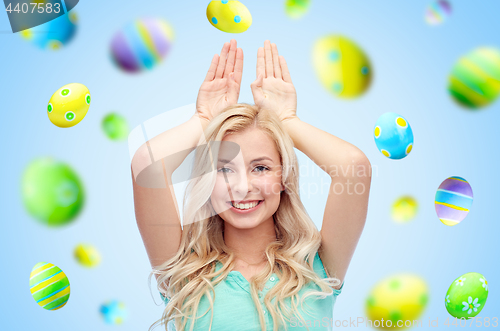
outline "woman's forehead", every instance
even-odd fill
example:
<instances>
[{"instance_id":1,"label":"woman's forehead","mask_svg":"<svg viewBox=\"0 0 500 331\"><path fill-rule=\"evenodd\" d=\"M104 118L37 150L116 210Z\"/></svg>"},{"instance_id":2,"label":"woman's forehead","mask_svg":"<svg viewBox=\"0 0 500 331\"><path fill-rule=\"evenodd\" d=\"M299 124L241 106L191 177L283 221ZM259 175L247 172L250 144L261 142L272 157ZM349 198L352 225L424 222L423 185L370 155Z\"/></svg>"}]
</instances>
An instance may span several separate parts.
<instances>
[{"instance_id":1,"label":"woman's forehead","mask_svg":"<svg viewBox=\"0 0 500 331\"><path fill-rule=\"evenodd\" d=\"M251 162L257 159L263 159L260 161L265 161L278 162L280 158L278 151L274 142L267 134L259 130L255 130L255 133L259 132L261 134L253 134L244 132L231 134L226 136L221 143L219 151L219 160L226 161L230 161L234 159L240 159L240 162L244 161Z\"/></svg>"}]
</instances>

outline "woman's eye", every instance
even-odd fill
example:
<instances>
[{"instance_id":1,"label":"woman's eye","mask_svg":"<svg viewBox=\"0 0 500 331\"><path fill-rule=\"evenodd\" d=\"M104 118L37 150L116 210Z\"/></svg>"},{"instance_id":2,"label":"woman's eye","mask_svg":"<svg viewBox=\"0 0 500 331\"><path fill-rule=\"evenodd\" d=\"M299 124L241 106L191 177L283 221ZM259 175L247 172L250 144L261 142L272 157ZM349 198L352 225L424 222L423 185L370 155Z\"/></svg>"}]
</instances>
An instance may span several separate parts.
<instances>
[{"instance_id":1,"label":"woman's eye","mask_svg":"<svg viewBox=\"0 0 500 331\"><path fill-rule=\"evenodd\" d=\"M258 166L254 169L261 168L263 168L263 170L261 170L261 172L265 170L269 170L267 167L263 166Z\"/></svg>"},{"instance_id":2,"label":"woman's eye","mask_svg":"<svg viewBox=\"0 0 500 331\"><path fill-rule=\"evenodd\" d=\"M221 168L217 171L219 172L223 172L223 173L228 171L223 171L225 170L231 170L228 168L223 167L225 168Z\"/></svg>"}]
</instances>

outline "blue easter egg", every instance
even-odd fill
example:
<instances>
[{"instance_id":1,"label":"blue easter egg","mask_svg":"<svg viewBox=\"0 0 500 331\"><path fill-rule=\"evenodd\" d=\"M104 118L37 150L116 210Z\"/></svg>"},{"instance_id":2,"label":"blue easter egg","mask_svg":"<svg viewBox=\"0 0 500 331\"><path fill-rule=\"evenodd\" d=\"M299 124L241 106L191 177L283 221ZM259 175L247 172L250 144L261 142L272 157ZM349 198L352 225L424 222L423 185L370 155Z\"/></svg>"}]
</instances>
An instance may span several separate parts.
<instances>
[{"instance_id":1,"label":"blue easter egg","mask_svg":"<svg viewBox=\"0 0 500 331\"><path fill-rule=\"evenodd\" d=\"M412 150L414 140L412 130L407 120L400 115L392 112L387 112L380 116L375 125L374 132L375 143L379 151L388 158L395 159L401 159L407 156Z\"/></svg>"}]
</instances>

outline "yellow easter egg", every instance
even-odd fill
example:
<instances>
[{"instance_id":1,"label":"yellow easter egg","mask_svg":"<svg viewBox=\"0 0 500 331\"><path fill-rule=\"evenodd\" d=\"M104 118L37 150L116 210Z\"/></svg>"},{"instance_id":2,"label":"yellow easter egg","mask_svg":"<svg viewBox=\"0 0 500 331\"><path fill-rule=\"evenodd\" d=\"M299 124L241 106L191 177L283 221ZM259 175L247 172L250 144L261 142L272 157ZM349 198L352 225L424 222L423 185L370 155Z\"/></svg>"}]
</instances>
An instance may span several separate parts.
<instances>
[{"instance_id":1,"label":"yellow easter egg","mask_svg":"<svg viewBox=\"0 0 500 331\"><path fill-rule=\"evenodd\" d=\"M71 127L79 123L86 115L90 105L91 99L90 93L88 89L85 85L77 83L72 83L63 86L54 93L50 99L47 108L47 113L50 120L56 126L63 128Z\"/></svg>"},{"instance_id":2,"label":"yellow easter egg","mask_svg":"<svg viewBox=\"0 0 500 331\"><path fill-rule=\"evenodd\" d=\"M94 246L87 244L78 244L74 250L74 256L78 263L85 267L91 268L96 266L100 263L101 259L100 255L98 251Z\"/></svg>"},{"instance_id":3,"label":"yellow easter egg","mask_svg":"<svg viewBox=\"0 0 500 331\"><path fill-rule=\"evenodd\" d=\"M252 25L252 17L249 10L239 1L233 0L215 0L210 2L207 8L206 14L210 24L220 30L229 33L241 33L247 30Z\"/></svg>"},{"instance_id":4,"label":"yellow easter egg","mask_svg":"<svg viewBox=\"0 0 500 331\"><path fill-rule=\"evenodd\" d=\"M413 321L420 317L428 302L428 288L426 283L421 277L411 274L397 274L386 278L375 285L368 297L365 308L368 319L374 327L386 329L402 329L414 326Z\"/></svg>"},{"instance_id":5,"label":"yellow easter egg","mask_svg":"<svg viewBox=\"0 0 500 331\"><path fill-rule=\"evenodd\" d=\"M315 44L313 50L313 63L316 73L324 87L329 91L335 95L344 98L352 98L357 97L364 93L370 85L372 77L372 70L370 62L368 58L363 51L353 42L347 38L335 35L331 35L319 39Z\"/></svg>"},{"instance_id":6,"label":"yellow easter egg","mask_svg":"<svg viewBox=\"0 0 500 331\"><path fill-rule=\"evenodd\" d=\"M405 223L410 221L416 216L418 209L418 203L413 197L409 196L402 196L395 201L392 206L391 215L394 221L400 223Z\"/></svg>"}]
</instances>

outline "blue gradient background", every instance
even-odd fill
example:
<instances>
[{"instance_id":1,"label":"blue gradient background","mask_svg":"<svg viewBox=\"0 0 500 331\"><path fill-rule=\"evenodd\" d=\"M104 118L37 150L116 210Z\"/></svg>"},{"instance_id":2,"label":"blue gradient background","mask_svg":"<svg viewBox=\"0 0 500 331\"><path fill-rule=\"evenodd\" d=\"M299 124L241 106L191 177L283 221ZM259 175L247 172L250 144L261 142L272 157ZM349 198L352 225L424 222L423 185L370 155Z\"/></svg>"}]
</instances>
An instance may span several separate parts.
<instances>
[{"instance_id":1,"label":"blue gradient background","mask_svg":"<svg viewBox=\"0 0 500 331\"><path fill-rule=\"evenodd\" d=\"M298 94L298 115L302 120L358 146L369 158L376 171L373 175L368 215L366 225L346 276L344 289L335 306L335 319L344 320L365 316L365 300L372 287L384 277L401 272L417 273L428 282L430 301L422 316L425 328L429 319L439 318L439 330L449 315L444 307L444 296L453 280L467 272L481 272L489 282L489 298L479 317L498 317L500 311L498 250L498 139L499 101L477 112L469 112L456 105L446 91L448 74L458 58L479 46L500 46L499 2L494 0L470 1L453 1L453 16L439 27L427 26L423 17L428 1L349 1L313 0L309 14L295 22L284 15L284 1L244 1L253 15L253 25L243 34L228 34L211 27L205 15L207 1L83 1L74 9L80 18L76 38L65 48L56 52L43 52L11 32L6 13L0 14L0 85L3 118L0 122L2 164L0 249L2 296L0 303L0 330L106 330L112 328L103 322L97 309L107 299L123 300L129 309L129 319L119 328L125 330L145 330L160 317L164 307L152 279L150 293L148 281L150 265L135 221L128 145L107 140L100 128L102 117L109 112L117 111L126 116L132 128L161 113L194 102L213 55L220 52L223 43L235 37L245 56L240 102L253 103L250 85L254 81L257 49L267 38L277 44L280 54L285 56ZM46 154L73 166L84 181L87 199L84 210L74 223L62 229L47 229L29 216L23 208L20 191L21 177L27 163ZM316 78L311 60L312 46L318 38L332 33L345 35L357 43L370 57L374 71L373 85L364 96L353 101L341 100L328 93ZM176 39L172 50L164 62L153 71L137 75L122 74L109 60L108 45L114 33L132 20L144 16L162 17L175 27ZM66 306L58 311L46 311L36 304L30 294L28 283L32 267L42 260L60 266L71 282L71 296ZM51 95L61 86L73 82L85 83L92 95L92 104L86 118L72 129L62 129L51 124L46 115L46 105ZM457 226L447 227L437 219L433 203L436 190L444 179L453 175L467 178L474 192L474 202L468 217ZM415 137L414 148L409 156L401 160L388 160L376 148L372 129L379 116L388 111L399 113L409 121ZM297 150L301 165L303 202L319 230L327 197L328 183L315 193L311 188L329 182L329 177ZM402 226L390 219L390 206L402 194L412 194L421 203L418 215L413 222ZM103 261L96 269L85 269L72 260L73 247L80 242L91 242L100 249Z\"/></svg>"}]
</instances>

